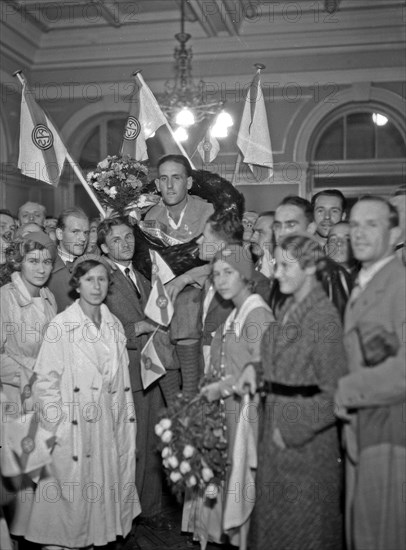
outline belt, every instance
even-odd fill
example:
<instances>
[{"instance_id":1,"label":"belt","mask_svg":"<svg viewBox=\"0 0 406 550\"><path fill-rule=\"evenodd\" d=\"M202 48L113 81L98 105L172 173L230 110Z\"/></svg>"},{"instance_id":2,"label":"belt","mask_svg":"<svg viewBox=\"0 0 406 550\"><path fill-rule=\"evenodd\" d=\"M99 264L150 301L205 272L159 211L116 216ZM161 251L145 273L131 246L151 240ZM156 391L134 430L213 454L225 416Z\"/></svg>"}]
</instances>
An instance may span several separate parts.
<instances>
[{"instance_id":1,"label":"belt","mask_svg":"<svg viewBox=\"0 0 406 550\"><path fill-rule=\"evenodd\" d=\"M276 383L268 381L264 381L263 385L259 389L260 393L266 394L271 393L277 395L288 397L312 397L322 392L318 385L288 385Z\"/></svg>"}]
</instances>

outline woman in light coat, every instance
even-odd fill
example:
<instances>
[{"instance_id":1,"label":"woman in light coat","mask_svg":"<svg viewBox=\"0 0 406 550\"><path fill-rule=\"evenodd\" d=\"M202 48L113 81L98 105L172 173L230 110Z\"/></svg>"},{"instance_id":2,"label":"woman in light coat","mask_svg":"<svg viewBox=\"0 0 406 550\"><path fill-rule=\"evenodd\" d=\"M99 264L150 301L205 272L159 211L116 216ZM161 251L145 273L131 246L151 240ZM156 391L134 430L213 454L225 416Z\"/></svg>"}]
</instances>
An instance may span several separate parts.
<instances>
[{"instance_id":1,"label":"woman in light coat","mask_svg":"<svg viewBox=\"0 0 406 550\"><path fill-rule=\"evenodd\" d=\"M109 282L108 267L102 258L88 257L77 261L70 283L80 295L78 300L54 319L41 348L35 368L37 378L34 388L34 398L40 405L40 422L56 439L53 451L53 460L48 472L41 477L37 486L30 516L22 534L27 540L44 545L71 548L106 545L120 536L125 537L131 529L133 519L141 512L135 484L135 447L136 427L134 405L130 388L126 343L122 324L102 303L107 294Z\"/></svg>"},{"instance_id":2,"label":"woman in light coat","mask_svg":"<svg viewBox=\"0 0 406 550\"><path fill-rule=\"evenodd\" d=\"M18 414L32 409L31 391L33 380L33 368L43 340L44 330L46 326L56 314L56 305L54 296L45 285L49 279L57 253L55 244L45 233L37 231L26 235L21 242L13 243L14 251L12 265L15 270L12 274L12 281L0 288L1 350L0 359L1 363L0 378L6 402L10 413Z\"/></svg>"}]
</instances>

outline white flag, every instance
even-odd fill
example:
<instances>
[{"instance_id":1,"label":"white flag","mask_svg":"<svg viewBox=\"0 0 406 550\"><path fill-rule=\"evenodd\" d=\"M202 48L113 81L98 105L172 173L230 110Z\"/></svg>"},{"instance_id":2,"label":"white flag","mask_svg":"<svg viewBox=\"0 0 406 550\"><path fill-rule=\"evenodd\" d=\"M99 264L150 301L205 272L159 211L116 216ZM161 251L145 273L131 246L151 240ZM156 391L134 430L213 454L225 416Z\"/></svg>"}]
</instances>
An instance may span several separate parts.
<instances>
[{"instance_id":1,"label":"white flag","mask_svg":"<svg viewBox=\"0 0 406 550\"><path fill-rule=\"evenodd\" d=\"M273 159L265 104L260 82L260 70L258 70L252 82L247 94L237 140L237 144L242 154L244 162L250 165L252 170L252 165L264 166L268 168L268 178L273 174Z\"/></svg>"},{"instance_id":2,"label":"white flag","mask_svg":"<svg viewBox=\"0 0 406 550\"><path fill-rule=\"evenodd\" d=\"M175 275L167 263L163 259L161 255L156 251L150 249L150 254L152 265L152 277L151 282L154 283L156 276L159 276L163 285L175 278Z\"/></svg>"}]
</instances>

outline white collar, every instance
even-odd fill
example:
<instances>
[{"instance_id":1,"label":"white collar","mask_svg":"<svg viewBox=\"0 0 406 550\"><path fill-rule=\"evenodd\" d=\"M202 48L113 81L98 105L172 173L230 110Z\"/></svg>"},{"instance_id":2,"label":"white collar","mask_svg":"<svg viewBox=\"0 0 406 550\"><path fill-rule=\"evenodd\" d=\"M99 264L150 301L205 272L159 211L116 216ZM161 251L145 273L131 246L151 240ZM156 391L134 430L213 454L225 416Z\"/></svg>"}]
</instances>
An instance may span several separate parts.
<instances>
[{"instance_id":1,"label":"white collar","mask_svg":"<svg viewBox=\"0 0 406 550\"><path fill-rule=\"evenodd\" d=\"M67 262L74 262L77 258L71 254L61 249L60 246L58 246L57 251L59 256L65 265L66 265Z\"/></svg>"},{"instance_id":2,"label":"white collar","mask_svg":"<svg viewBox=\"0 0 406 550\"><path fill-rule=\"evenodd\" d=\"M370 266L366 268L361 268L361 269L358 275L358 284L362 290L380 270L394 258L393 254L385 258L376 262Z\"/></svg>"}]
</instances>

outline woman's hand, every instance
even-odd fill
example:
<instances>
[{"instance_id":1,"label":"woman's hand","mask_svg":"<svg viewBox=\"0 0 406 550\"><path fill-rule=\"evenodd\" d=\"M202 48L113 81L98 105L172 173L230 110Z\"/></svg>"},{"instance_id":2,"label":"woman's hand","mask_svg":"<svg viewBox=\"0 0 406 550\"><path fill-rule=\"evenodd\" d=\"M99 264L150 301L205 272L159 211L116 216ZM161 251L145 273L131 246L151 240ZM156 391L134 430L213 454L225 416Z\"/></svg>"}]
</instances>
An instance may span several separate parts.
<instances>
[{"instance_id":1,"label":"woman's hand","mask_svg":"<svg viewBox=\"0 0 406 550\"><path fill-rule=\"evenodd\" d=\"M202 387L200 391L200 394L204 396L209 402L217 400L221 398L222 397L220 384L217 382L215 382Z\"/></svg>"},{"instance_id":2,"label":"woman's hand","mask_svg":"<svg viewBox=\"0 0 406 550\"><path fill-rule=\"evenodd\" d=\"M240 377L233 388L235 393L239 395L242 395L249 392L251 395L255 395L257 388L256 372L255 368L252 364L248 364L243 371Z\"/></svg>"}]
</instances>

